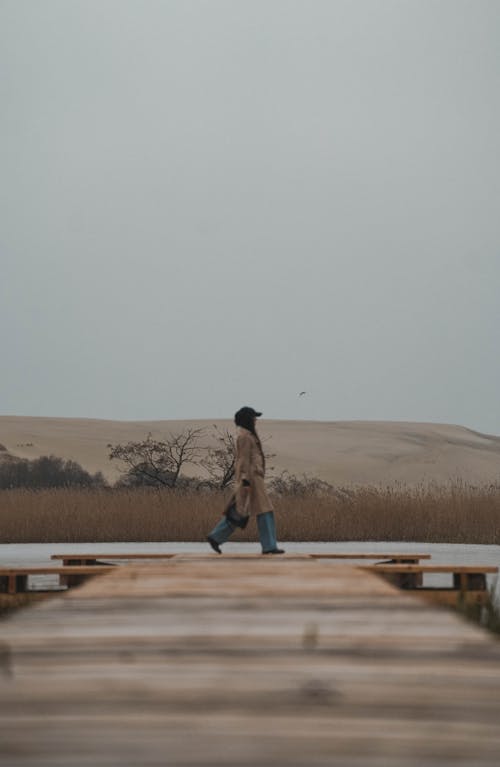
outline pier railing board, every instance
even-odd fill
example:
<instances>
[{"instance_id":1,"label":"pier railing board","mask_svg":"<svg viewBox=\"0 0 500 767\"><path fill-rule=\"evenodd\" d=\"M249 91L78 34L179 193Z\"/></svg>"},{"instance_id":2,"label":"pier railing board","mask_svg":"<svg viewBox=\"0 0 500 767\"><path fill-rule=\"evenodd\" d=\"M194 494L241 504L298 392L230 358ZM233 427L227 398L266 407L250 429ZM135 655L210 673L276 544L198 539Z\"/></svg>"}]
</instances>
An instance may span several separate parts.
<instances>
[{"instance_id":1,"label":"pier railing board","mask_svg":"<svg viewBox=\"0 0 500 767\"><path fill-rule=\"evenodd\" d=\"M51 560L57 560L62 561L64 565L75 565L79 564L86 565L98 564L101 560L124 560L149 559L153 560L158 559L170 559L176 556L176 554L168 553L118 553L97 553L55 554L51 555Z\"/></svg>"},{"instance_id":2,"label":"pier railing board","mask_svg":"<svg viewBox=\"0 0 500 767\"><path fill-rule=\"evenodd\" d=\"M428 560L432 558L430 554L403 552L405 553L393 552L389 552L385 553L381 552L376 553L358 552L340 552L338 553L330 553L310 554L309 556L314 559L324 560L333 559L365 559L388 560L395 563L418 563L419 560Z\"/></svg>"}]
</instances>

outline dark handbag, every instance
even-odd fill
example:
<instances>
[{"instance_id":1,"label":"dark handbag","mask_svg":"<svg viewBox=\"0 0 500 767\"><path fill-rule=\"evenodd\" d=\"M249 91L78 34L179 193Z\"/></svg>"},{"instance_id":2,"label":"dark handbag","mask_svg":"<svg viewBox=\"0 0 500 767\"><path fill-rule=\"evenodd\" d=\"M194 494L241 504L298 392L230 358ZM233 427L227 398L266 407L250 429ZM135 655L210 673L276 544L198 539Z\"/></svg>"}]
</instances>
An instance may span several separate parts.
<instances>
[{"instance_id":1,"label":"dark handbag","mask_svg":"<svg viewBox=\"0 0 500 767\"><path fill-rule=\"evenodd\" d=\"M234 495L233 495L230 500L224 511L224 514L229 523L234 526L243 529L245 529L248 523L250 515L243 515L238 512L237 508L236 499Z\"/></svg>"}]
</instances>

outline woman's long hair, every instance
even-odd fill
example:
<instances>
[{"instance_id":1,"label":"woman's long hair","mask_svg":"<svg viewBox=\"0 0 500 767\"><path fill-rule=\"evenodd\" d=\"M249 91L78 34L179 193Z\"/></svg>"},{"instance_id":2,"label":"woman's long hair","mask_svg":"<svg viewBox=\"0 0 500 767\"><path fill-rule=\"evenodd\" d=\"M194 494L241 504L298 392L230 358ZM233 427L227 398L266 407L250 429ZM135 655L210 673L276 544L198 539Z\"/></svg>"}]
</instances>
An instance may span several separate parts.
<instances>
[{"instance_id":1,"label":"woman's long hair","mask_svg":"<svg viewBox=\"0 0 500 767\"><path fill-rule=\"evenodd\" d=\"M257 443L262 458L264 473L265 471L265 463L266 465L265 457L261 442L255 428L255 417L250 413L238 411L235 417L235 422L237 426L244 428L252 433Z\"/></svg>"}]
</instances>

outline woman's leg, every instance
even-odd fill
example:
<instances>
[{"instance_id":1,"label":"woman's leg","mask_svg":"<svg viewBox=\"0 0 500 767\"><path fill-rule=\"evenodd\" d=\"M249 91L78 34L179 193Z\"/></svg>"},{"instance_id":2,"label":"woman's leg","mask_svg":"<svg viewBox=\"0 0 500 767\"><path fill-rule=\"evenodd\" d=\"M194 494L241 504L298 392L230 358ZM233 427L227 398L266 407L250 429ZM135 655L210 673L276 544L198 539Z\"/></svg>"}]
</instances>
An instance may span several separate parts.
<instances>
[{"instance_id":1,"label":"woman's leg","mask_svg":"<svg viewBox=\"0 0 500 767\"><path fill-rule=\"evenodd\" d=\"M221 554L219 547L228 540L234 531L235 528L230 524L225 516L223 516L211 533L207 536L207 540L215 551Z\"/></svg>"},{"instance_id":2,"label":"woman's leg","mask_svg":"<svg viewBox=\"0 0 500 767\"><path fill-rule=\"evenodd\" d=\"M273 511L269 511L257 515L257 522L260 540L263 553L284 553L283 550L277 548L276 531L274 513Z\"/></svg>"}]
</instances>

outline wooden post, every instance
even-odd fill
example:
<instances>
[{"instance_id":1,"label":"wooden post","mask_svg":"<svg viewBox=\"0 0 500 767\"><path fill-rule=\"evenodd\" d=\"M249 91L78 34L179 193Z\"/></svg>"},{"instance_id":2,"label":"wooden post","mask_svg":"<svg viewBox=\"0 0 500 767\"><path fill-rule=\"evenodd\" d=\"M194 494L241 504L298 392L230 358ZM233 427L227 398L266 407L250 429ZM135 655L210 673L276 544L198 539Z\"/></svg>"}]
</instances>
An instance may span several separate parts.
<instances>
[{"instance_id":1,"label":"wooden post","mask_svg":"<svg viewBox=\"0 0 500 767\"><path fill-rule=\"evenodd\" d=\"M4 575L0 576L0 593L7 593L11 595L21 592L27 591L28 579L28 575L18 575L14 574Z\"/></svg>"},{"instance_id":2,"label":"wooden post","mask_svg":"<svg viewBox=\"0 0 500 767\"><path fill-rule=\"evenodd\" d=\"M455 589L459 589L462 593L468 590L477 591L485 591L487 587L485 573L455 573L453 576L453 584Z\"/></svg>"}]
</instances>

